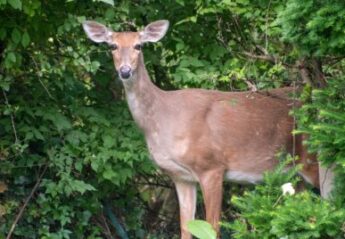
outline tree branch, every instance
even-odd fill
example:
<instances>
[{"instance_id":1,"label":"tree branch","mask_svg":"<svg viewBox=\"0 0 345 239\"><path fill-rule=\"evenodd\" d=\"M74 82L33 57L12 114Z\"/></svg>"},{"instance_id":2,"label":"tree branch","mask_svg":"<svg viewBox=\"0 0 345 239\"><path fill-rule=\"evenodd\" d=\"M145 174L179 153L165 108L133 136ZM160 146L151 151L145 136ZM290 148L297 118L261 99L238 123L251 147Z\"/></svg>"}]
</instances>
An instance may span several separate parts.
<instances>
[{"instance_id":1,"label":"tree branch","mask_svg":"<svg viewBox=\"0 0 345 239\"><path fill-rule=\"evenodd\" d=\"M15 144L17 144L19 140L18 139L17 133L15 125L14 117L12 112L10 112L10 116L11 122L12 127L15 138ZM5 101L6 106L10 108L10 106L7 96L6 92L3 90L2 90Z\"/></svg>"},{"instance_id":2,"label":"tree branch","mask_svg":"<svg viewBox=\"0 0 345 239\"><path fill-rule=\"evenodd\" d=\"M10 230L8 234L7 235L6 239L10 239L16 226L18 223L25 209L33 196L41 182L44 175L48 167L48 164L46 164L36 183L33 188L30 194L26 199L24 203L16 217L10 228Z\"/></svg>"}]
</instances>

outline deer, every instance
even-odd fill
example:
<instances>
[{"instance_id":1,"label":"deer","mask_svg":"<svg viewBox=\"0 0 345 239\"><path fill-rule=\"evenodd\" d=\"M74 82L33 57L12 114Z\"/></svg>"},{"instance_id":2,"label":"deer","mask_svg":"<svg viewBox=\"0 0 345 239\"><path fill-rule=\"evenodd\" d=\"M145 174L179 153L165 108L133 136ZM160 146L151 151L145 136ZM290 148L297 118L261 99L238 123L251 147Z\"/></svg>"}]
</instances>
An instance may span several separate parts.
<instances>
[{"instance_id":1,"label":"deer","mask_svg":"<svg viewBox=\"0 0 345 239\"><path fill-rule=\"evenodd\" d=\"M314 163L316 159L315 155L310 155L302 143L303 137L298 135L293 136L292 132L295 126L294 118L288 114L295 102L287 96L292 92L292 88L288 87L266 91L223 92L215 90L195 89L189 89L166 91L160 89L152 82L145 66L142 48L145 43L158 41L163 38L169 28L169 20L159 20L146 25L143 30L136 32L115 32L100 23L93 21L86 21L82 24L88 38L97 43L107 43L111 48L114 65L119 77L123 84L129 109L136 123L144 134L148 150L152 159L164 173L170 176L176 190L180 213L180 221L181 239L192 239L191 235L187 229L187 223L195 218L197 189L199 183L203 197L206 214L206 220L213 226L219 238L219 226L223 189L223 180L227 179L235 183L256 184L262 181L264 172L274 169L278 162L275 155L281 150L298 155L298 161L304 165L299 173L307 182L318 188L319 184L318 165Z\"/></svg>"}]
</instances>

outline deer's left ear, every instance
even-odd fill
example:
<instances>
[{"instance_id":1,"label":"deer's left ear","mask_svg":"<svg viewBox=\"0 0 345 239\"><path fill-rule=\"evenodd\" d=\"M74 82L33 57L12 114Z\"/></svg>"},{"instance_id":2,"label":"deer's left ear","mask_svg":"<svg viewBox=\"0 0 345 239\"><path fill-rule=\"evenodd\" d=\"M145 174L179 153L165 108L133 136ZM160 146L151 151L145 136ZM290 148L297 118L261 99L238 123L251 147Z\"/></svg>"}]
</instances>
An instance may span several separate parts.
<instances>
[{"instance_id":1,"label":"deer's left ear","mask_svg":"<svg viewBox=\"0 0 345 239\"><path fill-rule=\"evenodd\" d=\"M169 21L165 20L161 20L153 22L146 26L144 30L140 32L140 39L142 43L147 42L156 42L163 38L167 31L169 26Z\"/></svg>"},{"instance_id":2,"label":"deer's left ear","mask_svg":"<svg viewBox=\"0 0 345 239\"><path fill-rule=\"evenodd\" d=\"M112 32L106 27L103 25L97 22L93 21L85 21L83 24L83 28L88 37L93 41L99 43L104 43L102 42L109 43L110 43L111 39Z\"/></svg>"}]
</instances>

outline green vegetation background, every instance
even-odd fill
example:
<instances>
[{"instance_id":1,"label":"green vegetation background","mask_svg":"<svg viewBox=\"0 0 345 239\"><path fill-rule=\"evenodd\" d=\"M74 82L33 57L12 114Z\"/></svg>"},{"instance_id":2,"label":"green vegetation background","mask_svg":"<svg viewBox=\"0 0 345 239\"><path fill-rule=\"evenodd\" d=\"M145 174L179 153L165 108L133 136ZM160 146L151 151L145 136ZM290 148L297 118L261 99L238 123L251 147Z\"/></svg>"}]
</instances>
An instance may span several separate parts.
<instances>
[{"instance_id":1,"label":"green vegetation background","mask_svg":"<svg viewBox=\"0 0 345 239\"><path fill-rule=\"evenodd\" d=\"M166 90L191 87L226 90L264 89L289 85L306 85L301 98L306 104L296 114L300 132L310 133L308 144L311 150L320 154L320 159L325 166L335 164L338 179L334 201L324 202L308 191L300 196L284 201L288 209L279 210L274 214L266 214L276 202L277 192L268 187L262 187L241 196L242 188L233 189L235 208L229 206L224 212L224 221L236 220L231 229L235 238L344 238L344 206L345 144L345 60L345 2L341 0L176 0L89 1L73 0L0 0L0 238L6 238L12 225L16 225L11 238L123 238L127 235L131 238L178 238L178 217L174 194L170 181L156 170L149 159L142 136L134 124L126 105L122 86L114 71L110 51L106 45L96 45L87 39L80 25L86 19L96 20L118 31L139 29L153 20L168 19L171 24L166 37L158 44L144 46L145 63L155 84ZM229 189L223 197L229 202ZM299 212L305 210L306 214L294 213L289 208ZM19 210L26 206L22 216ZM201 203L198 210L203 212ZM256 209L260 213L252 214Z\"/></svg>"}]
</instances>

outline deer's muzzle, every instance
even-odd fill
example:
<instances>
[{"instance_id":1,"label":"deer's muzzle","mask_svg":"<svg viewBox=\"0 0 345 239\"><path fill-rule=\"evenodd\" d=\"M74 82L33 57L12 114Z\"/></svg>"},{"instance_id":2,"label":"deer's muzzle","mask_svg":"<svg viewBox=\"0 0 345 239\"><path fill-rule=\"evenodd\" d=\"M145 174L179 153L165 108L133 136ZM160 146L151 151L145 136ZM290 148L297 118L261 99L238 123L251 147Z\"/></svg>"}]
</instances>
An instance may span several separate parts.
<instances>
[{"instance_id":1,"label":"deer's muzzle","mask_svg":"<svg viewBox=\"0 0 345 239\"><path fill-rule=\"evenodd\" d=\"M132 74L132 70L130 66L126 65L122 66L121 66L119 70L120 77L123 79L128 79Z\"/></svg>"}]
</instances>

